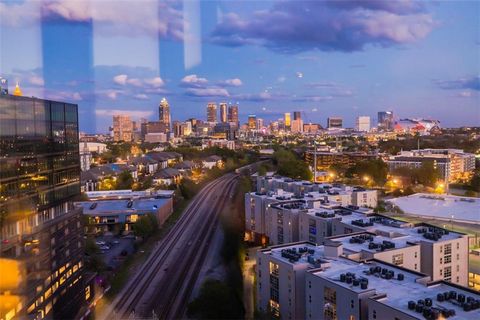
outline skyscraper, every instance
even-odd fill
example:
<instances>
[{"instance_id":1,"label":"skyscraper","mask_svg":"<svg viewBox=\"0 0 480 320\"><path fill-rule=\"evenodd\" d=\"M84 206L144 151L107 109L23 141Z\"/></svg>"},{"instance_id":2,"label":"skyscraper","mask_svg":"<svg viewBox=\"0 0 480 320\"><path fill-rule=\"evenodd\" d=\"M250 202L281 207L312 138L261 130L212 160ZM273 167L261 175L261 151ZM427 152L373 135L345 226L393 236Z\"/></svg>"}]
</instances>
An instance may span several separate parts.
<instances>
[{"instance_id":1,"label":"skyscraper","mask_svg":"<svg viewBox=\"0 0 480 320\"><path fill-rule=\"evenodd\" d=\"M370 117L368 116L358 116L356 119L356 125L355 127L357 131L362 131L366 132L370 131Z\"/></svg>"},{"instance_id":2,"label":"skyscraper","mask_svg":"<svg viewBox=\"0 0 480 320\"><path fill-rule=\"evenodd\" d=\"M327 127L330 128L342 128L343 126L343 119L340 117L329 117L327 120Z\"/></svg>"},{"instance_id":3,"label":"skyscraper","mask_svg":"<svg viewBox=\"0 0 480 320\"><path fill-rule=\"evenodd\" d=\"M170 109L169 104L166 98L162 98L162 99L159 106L159 121L163 123L165 125L166 129L166 133L170 132L171 128L171 120Z\"/></svg>"},{"instance_id":4,"label":"skyscraper","mask_svg":"<svg viewBox=\"0 0 480 320\"><path fill-rule=\"evenodd\" d=\"M290 129L291 123L291 114L289 113L285 113L284 116L284 125L286 130Z\"/></svg>"},{"instance_id":5,"label":"skyscraper","mask_svg":"<svg viewBox=\"0 0 480 320\"><path fill-rule=\"evenodd\" d=\"M84 247L82 220L82 209L74 207L72 201L80 192L80 171L77 105L12 95L0 95L0 197L1 234L0 249L0 269L1 273L0 300L9 304L0 304L0 318L38 319L42 318L73 319L86 298L83 255Z\"/></svg>"},{"instance_id":6,"label":"skyscraper","mask_svg":"<svg viewBox=\"0 0 480 320\"><path fill-rule=\"evenodd\" d=\"M296 111L293 113L294 117L293 121L291 121L291 131L295 133L303 132L303 121L301 118L301 113L300 111Z\"/></svg>"},{"instance_id":7,"label":"skyscraper","mask_svg":"<svg viewBox=\"0 0 480 320\"><path fill-rule=\"evenodd\" d=\"M248 118L248 129L251 130L255 130L257 127L256 115L249 115Z\"/></svg>"},{"instance_id":8,"label":"skyscraper","mask_svg":"<svg viewBox=\"0 0 480 320\"><path fill-rule=\"evenodd\" d=\"M378 130L389 131L393 130L394 126L394 116L392 111L382 111L378 112Z\"/></svg>"},{"instance_id":9,"label":"skyscraper","mask_svg":"<svg viewBox=\"0 0 480 320\"><path fill-rule=\"evenodd\" d=\"M222 123L226 123L227 121L227 103L223 102L219 104L220 110L220 120Z\"/></svg>"},{"instance_id":10,"label":"skyscraper","mask_svg":"<svg viewBox=\"0 0 480 320\"><path fill-rule=\"evenodd\" d=\"M230 106L229 105L228 114L228 122L234 123L238 126L239 121L238 110L238 106L234 105Z\"/></svg>"},{"instance_id":11,"label":"skyscraper","mask_svg":"<svg viewBox=\"0 0 480 320\"><path fill-rule=\"evenodd\" d=\"M113 137L114 141L118 141L131 142L133 138L133 123L129 115L114 115L113 118Z\"/></svg>"},{"instance_id":12,"label":"skyscraper","mask_svg":"<svg viewBox=\"0 0 480 320\"><path fill-rule=\"evenodd\" d=\"M301 112L299 111L294 111L293 116L294 114L294 120L300 120L301 118Z\"/></svg>"},{"instance_id":13,"label":"skyscraper","mask_svg":"<svg viewBox=\"0 0 480 320\"><path fill-rule=\"evenodd\" d=\"M215 103L211 102L207 104L207 122L216 123L217 121L217 106Z\"/></svg>"}]
</instances>

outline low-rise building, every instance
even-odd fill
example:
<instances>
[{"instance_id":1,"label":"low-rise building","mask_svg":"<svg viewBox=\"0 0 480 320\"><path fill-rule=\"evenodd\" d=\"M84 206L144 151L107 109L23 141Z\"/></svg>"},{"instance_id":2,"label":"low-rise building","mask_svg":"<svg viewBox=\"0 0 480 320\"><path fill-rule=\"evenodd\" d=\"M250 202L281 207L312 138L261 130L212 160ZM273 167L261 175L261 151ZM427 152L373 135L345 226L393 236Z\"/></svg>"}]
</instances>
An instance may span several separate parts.
<instances>
[{"instance_id":1,"label":"low-rise building","mask_svg":"<svg viewBox=\"0 0 480 320\"><path fill-rule=\"evenodd\" d=\"M173 199L170 197L155 197L153 198L119 199L115 200L102 200L78 202L74 204L78 207L83 208L83 214L89 217L89 221L96 226L96 231L113 231L115 227L124 228L125 231L130 231L133 224L137 221L139 217L148 214L153 214L156 218L160 228L173 211Z\"/></svg>"},{"instance_id":2,"label":"low-rise building","mask_svg":"<svg viewBox=\"0 0 480 320\"><path fill-rule=\"evenodd\" d=\"M220 168L223 166L223 162L221 157L216 155L212 155L202 160L202 163L203 167L207 169L211 169L215 167Z\"/></svg>"}]
</instances>

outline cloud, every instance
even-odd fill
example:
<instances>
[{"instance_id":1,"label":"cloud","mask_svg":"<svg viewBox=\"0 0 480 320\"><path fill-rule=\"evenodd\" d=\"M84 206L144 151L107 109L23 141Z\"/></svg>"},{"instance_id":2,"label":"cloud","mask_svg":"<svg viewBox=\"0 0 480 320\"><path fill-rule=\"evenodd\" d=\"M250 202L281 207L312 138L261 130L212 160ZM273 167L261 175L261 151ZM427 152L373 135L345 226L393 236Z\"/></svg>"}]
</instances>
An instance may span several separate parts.
<instances>
[{"instance_id":1,"label":"cloud","mask_svg":"<svg viewBox=\"0 0 480 320\"><path fill-rule=\"evenodd\" d=\"M160 77L156 77L149 79L145 79L144 82L148 85L154 88L158 88L164 86L165 83L164 82Z\"/></svg>"},{"instance_id":2,"label":"cloud","mask_svg":"<svg viewBox=\"0 0 480 320\"><path fill-rule=\"evenodd\" d=\"M120 114L124 114L128 115L133 118L147 118L153 114L153 111L139 110L133 110L109 109L103 109L99 108L95 110L95 114L98 116L111 116Z\"/></svg>"},{"instance_id":3,"label":"cloud","mask_svg":"<svg viewBox=\"0 0 480 320\"><path fill-rule=\"evenodd\" d=\"M219 88L213 87L211 88L190 88L186 90L186 95L190 96L201 97L229 97L230 95L228 91L224 88Z\"/></svg>"},{"instance_id":4,"label":"cloud","mask_svg":"<svg viewBox=\"0 0 480 320\"><path fill-rule=\"evenodd\" d=\"M235 87L242 86L243 84L241 80L242 79L236 78L232 78L234 79L229 79L222 81L221 80L218 84L219 86L230 87Z\"/></svg>"},{"instance_id":5,"label":"cloud","mask_svg":"<svg viewBox=\"0 0 480 320\"><path fill-rule=\"evenodd\" d=\"M199 77L195 74L191 74L184 77L181 81L181 86L188 87L192 87L203 88L208 84L208 80L205 78Z\"/></svg>"},{"instance_id":6,"label":"cloud","mask_svg":"<svg viewBox=\"0 0 480 320\"><path fill-rule=\"evenodd\" d=\"M127 79L127 83L136 87L141 87L142 85L142 81L140 79L136 78L131 78L133 79Z\"/></svg>"},{"instance_id":7,"label":"cloud","mask_svg":"<svg viewBox=\"0 0 480 320\"><path fill-rule=\"evenodd\" d=\"M281 97L280 95L276 95L268 92L260 92L262 93L254 94L239 94L232 97L236 100L247 101L256 102L260 102L269 101L277 99Z\"/></svg>"},{"instance_id":8,"label":"cloud","mask_svg":"<svg viewBox=\"0 0 480 320\"><path fill-rule=\"evenodd\" d=\"M133 36L144 35L155 37L159 36L164 39L183 40L183 16L180 2L176 1L143 0L139 3L135 1L111 1L95 0L87 1L53 0L45 1L27 0L22 2L9 1L0 3L0 20L2 25L23 26L35 23L42 19L47 21L59 18L74 22L93 22L99 32L109 35Z\"/></svg>"},{"instance_id":9,"label":"cloud","mask_svg":"<svg viewBox=\"0 0 480 320\"><path fill-rule=\"evenodd\" d=\"M133 96L135 97L133 98L140 100L147 100L150 98L145 94L137 94Z\"/></svg>"},{"instance_id":10,"label":"cloud","mask_svg":"<svg viewBox=\"0 0 480 320\"><path fill-rule=\"evenodd\" d=\"M125 74L121 74L119 75L118 75L113 78L113 82L120 85L125 85L127 81L128 76Z\"/></svg>"},{"instance_id":11,"label":"cloud","mask_svg":"<svg viewBox=\"0 0 480 320\"><path fill-rule=\"evenodd\" d=\"M280 76L277 78L277 82L282 83L283 83L288 79L284 76Z\"/></svg>"},{"instance_id":12,"label":"cloud","mask_svg":"<svg viewBox=\"0 0 480 320\"><path fill-rule=\"evenodd\" d=\"M116 100L118 96L118 95L122 93L122 91L118 90L106 90L105 93L106 97L107 97L112 100Z\"/></svg>"},{"instance_id":13,"label":"cloud","mask_svg":"<svg viewBox=\"0 0 480 320\"><path fill-rule=\"evenodd\" d=\"M440 88L442 89L449 90L459 89L470 90L480 91L480 75L476 75L478 76L474 76L466 77L454 80L433 80L434 84Z\"/></svg>"},{"instance_id":14,"label":"cloud","mask_svg":"<svg viewBox=\"0 0 480 320\"><path fill-rule=\"evenodd\" d=\"M393 4L385 4L381 1L299 1L287 0L275 2L270 9L257 11L248 17L242 17L235 13L227 13L220 17L220 22L213 31L210 38L212 42L226 46L260 45L284 53L294 53L311 50L352 52L361 50L370 45L385 47L400 45L416 42L426 37L437 24L430 14L426 13L424 6L414 1L387 1Z\"/></svg>"},{"instance_id":15,"label":"cloud","mask_svg":"<svg viewBox=\"0 0 480 320\"><path fill-rule=\"evenodd\" d=\"M33 75L28 79L30 83L30 84L38 86L44 86L44 79L41 77L37 75Z\"/></svg>"},{"instance_id":16,"label":"cloud","mask_svg":"<svg viewBox=\"0 0 480 320\"><path fill-rule=\"evenodd\" d=\"M298 97L294 98L293 101L298 102L323 102L332 100L334 97L330 95L325 96L307 95L306 96Z\"/></svg>"},{"instance_id":17,"label":"cloud","mask_svg":"<svg viewBox=\"0 0 480 320\"><path fill-rule=\"evenodd\" d=\"M335 88L339 85L333 82L310 82L305 84L305 86L312 89L318 89L331 88Z\"/></svg>"}]
</instances>

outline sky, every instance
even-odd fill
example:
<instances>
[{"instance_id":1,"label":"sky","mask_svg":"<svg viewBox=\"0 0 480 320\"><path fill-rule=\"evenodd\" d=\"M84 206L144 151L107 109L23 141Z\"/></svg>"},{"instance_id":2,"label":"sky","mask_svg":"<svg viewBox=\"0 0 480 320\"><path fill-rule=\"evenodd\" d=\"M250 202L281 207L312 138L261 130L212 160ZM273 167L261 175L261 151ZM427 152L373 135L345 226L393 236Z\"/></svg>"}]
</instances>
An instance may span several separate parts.
<instances>
[{"instance_id":1,"label":"sky","mask_svg":"<svg viewBox=\"0 0 480 320\"><path fill-rule=\"evenodd\" d=\"M80 129L89 133L107 132L114 114L130 114L133 119L158 119L158 104L164 96L170 102L172 119L206 118L206 104L211 101L238 104L242 122L251 113L267 121L281 118L284 112L301 111L304 121L325 124L328 116L343 116L345 126L353 128L356 116L369 115L375 125L378 110L393 110L396 118L419 117L439 120L444 128L480 124L480 1L381 1L377 0L327 1L231 1L84 0L0 0L0 76L8 78L11 92L18 81L24 95L78 103L80 116Z\"/></svg>"}]
</instances>

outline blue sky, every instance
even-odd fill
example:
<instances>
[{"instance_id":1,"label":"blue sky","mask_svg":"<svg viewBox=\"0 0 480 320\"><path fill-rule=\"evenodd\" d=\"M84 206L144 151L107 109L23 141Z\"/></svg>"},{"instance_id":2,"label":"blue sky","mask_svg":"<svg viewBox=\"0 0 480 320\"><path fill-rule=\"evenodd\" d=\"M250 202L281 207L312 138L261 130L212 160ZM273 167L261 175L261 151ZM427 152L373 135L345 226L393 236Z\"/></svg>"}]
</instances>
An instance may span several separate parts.
<instances>
[{"instance_id":1,"label":"blue sky","mask_svg":"<svg viewBox=\"0 0 480 320\"><path fill-rule=\"evenodd\" d=\"M105 132L111 123L111 115L128 112L135 119L142 117L156 120L159 100L165 96L170 102L173 118L181 120L191 117L205 118L206 103L210 101L238 103L242 120L250 113L268 120L279 118L283 112L302 110L306 120L324 125L328 116L343 116L347 126L352 126L357 115L370 115L374 121L378 110L393 110L398 117L424 117L439 119L443 126L480 125L480 4L476 1L438 1L434 2L357 0L347 1L156 1L152 0L128 1L16 1L0 1L0 74L10 80L10 90L18 80L25 95L75 102L79 105L81 129L90 132Z\"/></svg>"}]
</instances>

